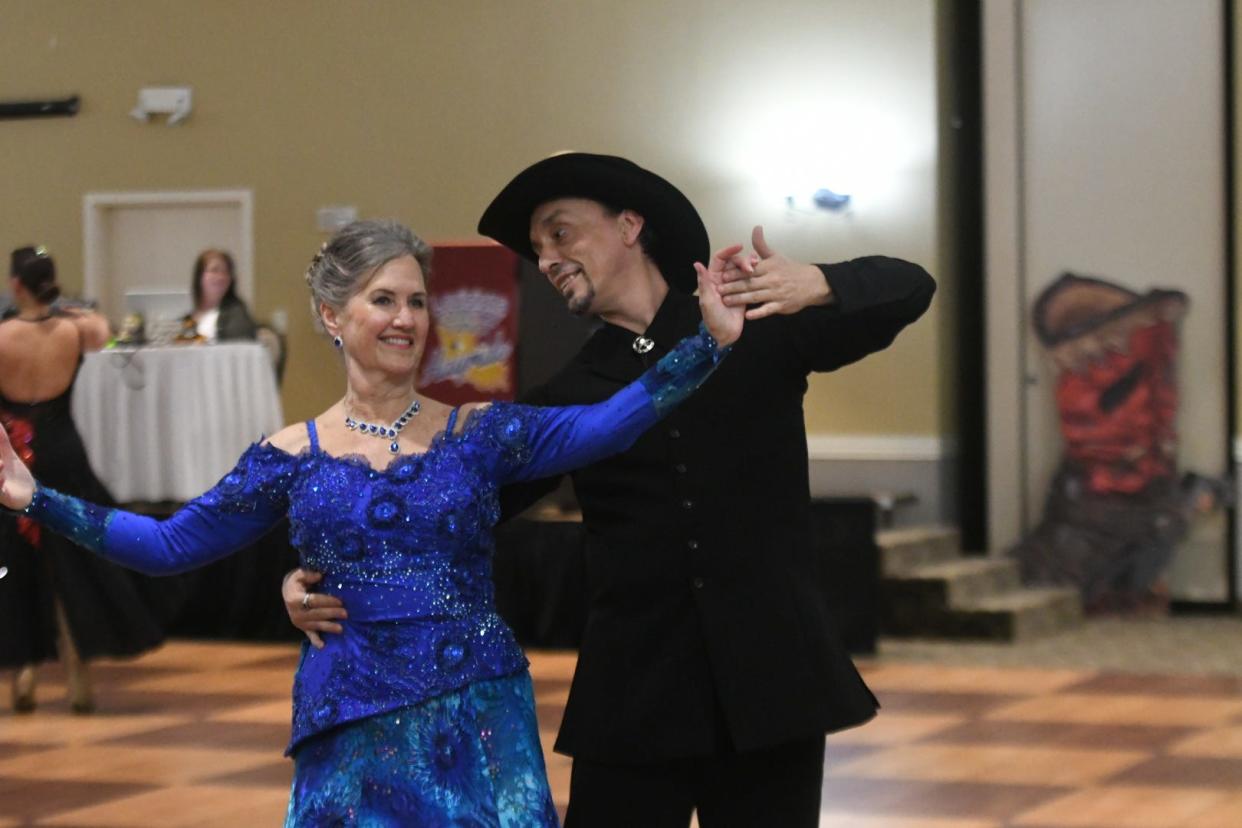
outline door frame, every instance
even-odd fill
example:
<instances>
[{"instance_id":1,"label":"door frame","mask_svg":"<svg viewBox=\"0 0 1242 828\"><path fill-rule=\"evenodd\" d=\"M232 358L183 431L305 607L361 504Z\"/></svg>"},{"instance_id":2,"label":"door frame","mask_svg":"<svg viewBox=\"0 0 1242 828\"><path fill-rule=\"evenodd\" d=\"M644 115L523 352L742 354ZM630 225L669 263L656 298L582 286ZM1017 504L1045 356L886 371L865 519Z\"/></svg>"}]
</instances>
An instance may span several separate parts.
<instances>
[{"instance_id":1,"label":"door frame","mask_svg":"<svg viewBox=\"0 0 1242 828\"><path fill-rule=\"evenodd\" d=\"M242 241L239 249L231 251L236 265L236 291L249 307L254 307L254 280L253 191L248 189L223 189L215 190L105 192L86 193L83 197L83 232L84 296L99 296L106 277L105 269L107 233L106 211L120 207L155 208L170 206L182 207L205 206L234 206L238 209L239 237Z\"/></svg>"}]
</instances>

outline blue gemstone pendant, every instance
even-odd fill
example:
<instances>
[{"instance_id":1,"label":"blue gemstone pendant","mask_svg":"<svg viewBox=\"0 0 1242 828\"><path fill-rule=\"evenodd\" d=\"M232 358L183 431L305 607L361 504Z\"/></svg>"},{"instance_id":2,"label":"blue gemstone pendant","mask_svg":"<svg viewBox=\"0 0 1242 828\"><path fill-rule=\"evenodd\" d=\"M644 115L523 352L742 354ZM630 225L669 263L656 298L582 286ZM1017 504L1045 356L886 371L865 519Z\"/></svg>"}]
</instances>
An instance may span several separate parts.
<instances>
[{"instance_id":1,"label":"blue gemstone pendant","mask_svg":"<svg viewBox=\"0 0 1242 828\"><path fill-rule=\"evenodd\" d=\"M391 453L395 454L399 453L399 433L414 415L419 413L421 407L419 402L416 398L390 427L358 420L348 415L344 418L347 429L391 440L389 448Z\"/></svg>"}]
</instances>

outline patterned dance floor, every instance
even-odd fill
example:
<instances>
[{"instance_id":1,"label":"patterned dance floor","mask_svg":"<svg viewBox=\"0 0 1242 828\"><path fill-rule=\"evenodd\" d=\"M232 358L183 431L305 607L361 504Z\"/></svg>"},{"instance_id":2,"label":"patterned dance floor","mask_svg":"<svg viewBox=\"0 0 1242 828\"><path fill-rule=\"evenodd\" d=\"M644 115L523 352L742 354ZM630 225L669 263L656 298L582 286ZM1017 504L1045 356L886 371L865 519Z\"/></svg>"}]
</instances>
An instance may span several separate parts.
<instances>
[{"instance_id":1,"label":"patterned dance floor","mask_svg":"<svg viewBox=\"0 0 1242 828\"><path fill-rule=\"evenodd\" d=\"M991 828L995 826L1122 828L1130 826L1216 828L1242 827L1242 677L1172 676L1013 667L963 667L867 660L859 663L885 708L873 723L828 738L822 825L855 828ZM36 713L15 717L4 704L0 717L0 826L32 825L98 827L278 826L283 818L292 764L280 756L289 728L289 689L298 651L292 646L175 642L139 660L95 665L100 711L89 717L72 716L64 699L64 680L56 667L43 668ZM560 717L573 667L573 654L532 653L533 673L546 750ZM567 795L569 760L549 753L549 773L561 808Z\"/></svg>"}]
</instances>

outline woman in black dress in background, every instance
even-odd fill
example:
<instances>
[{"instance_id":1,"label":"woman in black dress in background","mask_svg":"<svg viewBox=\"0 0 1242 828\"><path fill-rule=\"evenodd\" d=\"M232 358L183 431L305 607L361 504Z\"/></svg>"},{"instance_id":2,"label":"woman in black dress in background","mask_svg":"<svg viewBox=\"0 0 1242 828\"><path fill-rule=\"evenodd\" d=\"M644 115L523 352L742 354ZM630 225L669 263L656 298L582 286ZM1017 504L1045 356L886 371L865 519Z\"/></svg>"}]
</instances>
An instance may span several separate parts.
<instances>
[{"instance_id":1,"label":"woman in black dress in background","mask_svg":"<svg viewBox=\"0 0 1242 828\"><path fill-rule=\"evenodd\" d=\"M94 657L134 655L160 644L164 635L138 580L132 574L23 519L0 514L0 563L7 571L0 581L0 668L13 668L13 709L25 713L35 709L35 665L59 656L66 665L70 705L74 712L89 713L95 705L85 662ZM91 471L82 441L71 418L71 392L83 352L100 348L109 338L108 322L96 312L55 309L52 304L59 296L54 263L43 249L27 247L12 251L10 286L17 312L0 324L0 420L17 450L47 484L97 502L112 503L111 497Z\"/></svg>"}]
</instances>

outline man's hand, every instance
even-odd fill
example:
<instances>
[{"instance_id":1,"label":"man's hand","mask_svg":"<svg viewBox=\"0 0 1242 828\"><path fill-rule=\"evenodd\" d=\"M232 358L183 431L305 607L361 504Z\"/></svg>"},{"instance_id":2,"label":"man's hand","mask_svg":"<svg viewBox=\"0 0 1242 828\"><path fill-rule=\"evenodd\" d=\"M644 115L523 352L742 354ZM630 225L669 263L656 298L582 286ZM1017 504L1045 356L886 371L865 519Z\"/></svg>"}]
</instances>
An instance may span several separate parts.
<instances>
[{"instance_id":1,"label":"man's hand","mask_svg":"<svg viewBox=\"0 0 1242 828\"><path fill-rule=\"evenodd\" d=\"M311 587L322 579L322 573L300 569L291 570L285 577L282 586L282 596L292 624L305 633L312 645L319 649L325 647L320 633L342 633L344 628L335 621L347 619L347 613L341 601L336 597L310 591Z\"/></svg>"},{"instance_id":2,"label":"man's hand","mask_svg":"<svg viewBox=\"0 0 1242 828\"><path fill-rule=\"evenodd\" d=\"M762 226L755 226L752 236L752 244L758 260L733 257L733 265L723 272L723 283L720 290L724 303L729 306L755 306L746 311L746 319L753 320L776 314L793 314L809 306L828 304L832 298L832 293L822 271L814 265L795 262L771 249L766 243Z\"/></svg>"},{"instance_id":3,"label":"man's hand","mask_svg":"<svg viewBox=\"0 0 1242 828\"><path fill-rule=\"evenodd\" d=\"M698 297L703 320L708 330L722 348L730 345L740 337L745 317L743 306L729 307L722 300L721 291L726 270L740 266L737 258L742 249L741 245L734 245L723 249L714 254L708 268L695 261L694 265L698 276Z\"/></svg>"}]
</instances>

